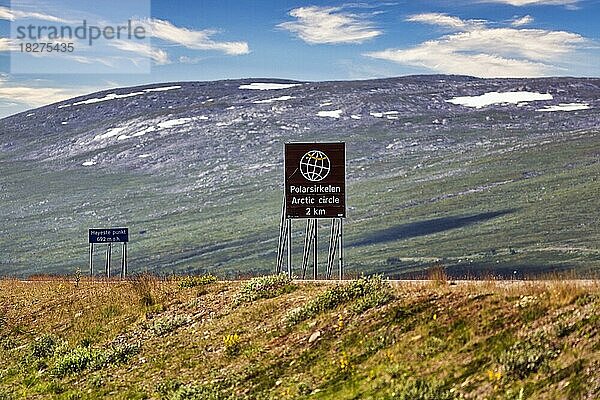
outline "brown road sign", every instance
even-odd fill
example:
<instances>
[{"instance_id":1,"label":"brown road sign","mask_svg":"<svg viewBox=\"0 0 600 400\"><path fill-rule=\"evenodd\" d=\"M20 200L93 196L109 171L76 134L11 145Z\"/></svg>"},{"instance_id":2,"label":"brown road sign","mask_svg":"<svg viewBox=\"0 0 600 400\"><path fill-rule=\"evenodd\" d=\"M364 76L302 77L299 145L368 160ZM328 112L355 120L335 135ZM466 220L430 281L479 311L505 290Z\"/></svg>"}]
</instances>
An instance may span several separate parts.
<instances>
[{"instance_id":1,"label":"brown road sign","mask_svg":"<svg viewBox=\"0 0 600 400\"><path fill-rule=\"evenodd\" d=\"M345 161L345 143L286 143L285 148L285 186L286 218L344 218L346 214Z\"/></svg>"}]
</instances>

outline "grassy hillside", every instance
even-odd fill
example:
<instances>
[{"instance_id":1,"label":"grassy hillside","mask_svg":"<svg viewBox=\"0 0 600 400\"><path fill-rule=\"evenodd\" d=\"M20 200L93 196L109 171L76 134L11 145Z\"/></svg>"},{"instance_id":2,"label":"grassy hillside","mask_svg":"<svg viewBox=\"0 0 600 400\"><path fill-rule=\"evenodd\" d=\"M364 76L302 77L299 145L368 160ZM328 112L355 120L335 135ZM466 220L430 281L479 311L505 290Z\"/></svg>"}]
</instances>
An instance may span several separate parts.
<instances>
[{"instance_id":1,"label":"grassy hillside","mask_svg":"<svg viewBox=\"0 0 600 400\"><path fill-rule=\"evenodd\" d=\"M348 271L386 274L391 277L414 276L441 260L453 276L494 274L511 277L516 270L519 277L551 271L577 270L581 275L600 270L598 180L600 169L597 133L568 133L546 142L523 138L492 147L480 146L458 153L444 153L416 169L419 160L391 157L384 162L368 162L348 166L352 174L364 167L371 175L349 183L348 193L349 215L345 226ZM84 269L87 262L87 228L93 226L130 226L132 235L130 246L131 270L189 273L209 272L228 277L274 271L282 191L276 184L282 180L279 172L256 179L254 184L265 188L257 191L248 181L212 205L205 194L192 193L188 196L169 192L164 186L177 178L161 179L136 173L113 175L77 171L68 174L40 169L34 166L7 163L0 178L0 187L22 182L22 188L5 192L0 197L5 202L0 217L6 217L5 235L0 237L0 273L23 275L54 272L73 273L77 267ZM295 255L300 258L304 227L299 220L295 225ZM321 249L326 250L328 228L324 223L321 227ZM103 263L102 249L96 252L96 264ZM70 188L78 188L73 194L65 197ZM43 194L35 192L41 187L45 188Z\"/></svg>"},{"instance_id":2,"label":"grassy hillside","mask_svg":"<svg viewBox=\"0 0 600 400\"><path fill-rule=\"evenodd\" d=\"M257 91L238 89L251 80L163 84L177 89L75 106L80 101L105 97L109 92L92 94L0 120L0 275L71 274L78 268L85 269L88 259L87 228L129 226L131 272L194 274L210 273L230 278L274 272L283 189L283 144L287 142L342 141L347 143L347 216L344 229L346 262L349 273L383 273L391 278L419 276L434 263L442 262L451 276L526 276L554 271L575 270L581 276L600 272L600 207L599 196L600 158L600 79L545 78L541 79L480 79L452 76L418 76L369 81L315 82L276 91ZM476 96L491 92L529 91L552 94L554 100L473 108L447 102L456 96ZM590 109L568 112L537 112L543 107L562 103L589 104ZM294 221L294 260L301 258L304 229L301 221ZM319 236L322 261L326 259L329 227L323 222ZM128 94L163 85L155 84L148 87L116 89L110 92ZM342 110L341 118L319 117L319 111ZM103 263L103 249L97 248L96 265ZM260 103L284 95L291 100ZM174 121L189 121L165 129ZM117 128L123 136L112 136Z\"/></svg>"},{"instance_id":3,"label":"grassy hillside","mask_svg":"<svg viewBox=\"0 0 600 400\"><path fill-rule=\"evenodd\" d=\"M106 398L209 399L475 399L597 399L600 395L600 319L600 287L597 282L586 285L570 281L449 283L441 279L429 282L394 285L375 277L341 284L329 283L291 282L283 276L260 278L243 282L216 282L209 276L162 281L143 275L130 282L62 281L27 283L9 280L0 281L0 399L39 398L82 399Z\"/></svg>"}]
</instances>

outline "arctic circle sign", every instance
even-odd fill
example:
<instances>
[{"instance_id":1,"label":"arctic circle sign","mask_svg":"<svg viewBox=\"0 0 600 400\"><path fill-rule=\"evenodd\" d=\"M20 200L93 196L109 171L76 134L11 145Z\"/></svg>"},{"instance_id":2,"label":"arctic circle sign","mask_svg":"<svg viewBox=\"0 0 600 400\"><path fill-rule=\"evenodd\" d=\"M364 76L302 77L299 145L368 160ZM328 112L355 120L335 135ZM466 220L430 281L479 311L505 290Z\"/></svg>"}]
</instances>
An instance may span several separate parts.
<instances>
[{"instance_id":1,"label":"arctic circle sign","mask_svg":"<svg viewBox=\"0 0 600 400\"><path fill-rule=\"evenodd\" d=\"M285 184L286 218L342 218L346 217L345 168L345 143L286 143L285 148Z\"/></svg>"}]
</instances>

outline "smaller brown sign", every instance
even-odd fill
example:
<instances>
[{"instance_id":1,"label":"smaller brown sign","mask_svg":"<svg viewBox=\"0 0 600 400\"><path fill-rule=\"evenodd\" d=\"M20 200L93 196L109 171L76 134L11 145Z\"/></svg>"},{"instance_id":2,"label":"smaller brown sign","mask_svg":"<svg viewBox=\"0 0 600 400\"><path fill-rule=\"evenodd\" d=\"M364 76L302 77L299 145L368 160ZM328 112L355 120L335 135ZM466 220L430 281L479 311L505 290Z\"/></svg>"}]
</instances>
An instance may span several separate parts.
<instances>
[{"instance_id":1,"label":"smaller brown sign","mask_svg":"<svg viewBox=\"0 0 600 400\"><path fill-rule=\"evenodd\" d=\"M346 214L345 171L345 143L286 143L285 148L285 184L286 218L344 218Z\"/></svg>"}]
</instances>

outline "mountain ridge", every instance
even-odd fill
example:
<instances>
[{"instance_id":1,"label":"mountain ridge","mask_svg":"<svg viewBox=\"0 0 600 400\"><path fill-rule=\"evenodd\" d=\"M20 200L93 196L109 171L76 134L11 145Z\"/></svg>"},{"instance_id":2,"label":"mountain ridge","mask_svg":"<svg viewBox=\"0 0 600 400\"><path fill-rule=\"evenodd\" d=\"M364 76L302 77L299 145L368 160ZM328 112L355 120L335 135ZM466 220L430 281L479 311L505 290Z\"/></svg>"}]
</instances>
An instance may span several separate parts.
<instances>
[{"instance_id":1,"label":"mountain ridge","mask_svg":"<svg viewBox=\"0 0 600 400\"><path fill-rule=\"evenodd\" d=\"M281 203L283 143L291 141L346 141L348 149L349 212L347 244L364 242L367 238L419 227L428 235L401 235L390 241L375 240L367 247L349 247L348 260L350 271L380 271L396 276L419 273L437 259L457 274L545 272L555 270L593 271L599 264L592 225L599 218L592 185L598 179L600 78L487 79L434 75L359 81L309 82L260 78L207 82L170 82L107 90L68 100L0 120L0 160L6 173L0 178L4 206L0 214L0 274L16 270L21 274L71 271L86 264L84 232L91 226L130 225L134 233L131 253L133 270L221 272L226 275L272 271ZM503 102L475 107L449 103L465 97L475 105L496 101L492 93L521 92L542 100ZM503 210L517 210L467 227L451 224L439 231L427 225L494 214ZM541 248L589 248L589 253L543 252ZM554 206L553 216L533 198ZM69 237L56 239L58 230Z\"/></svg>"}]
</instances>

